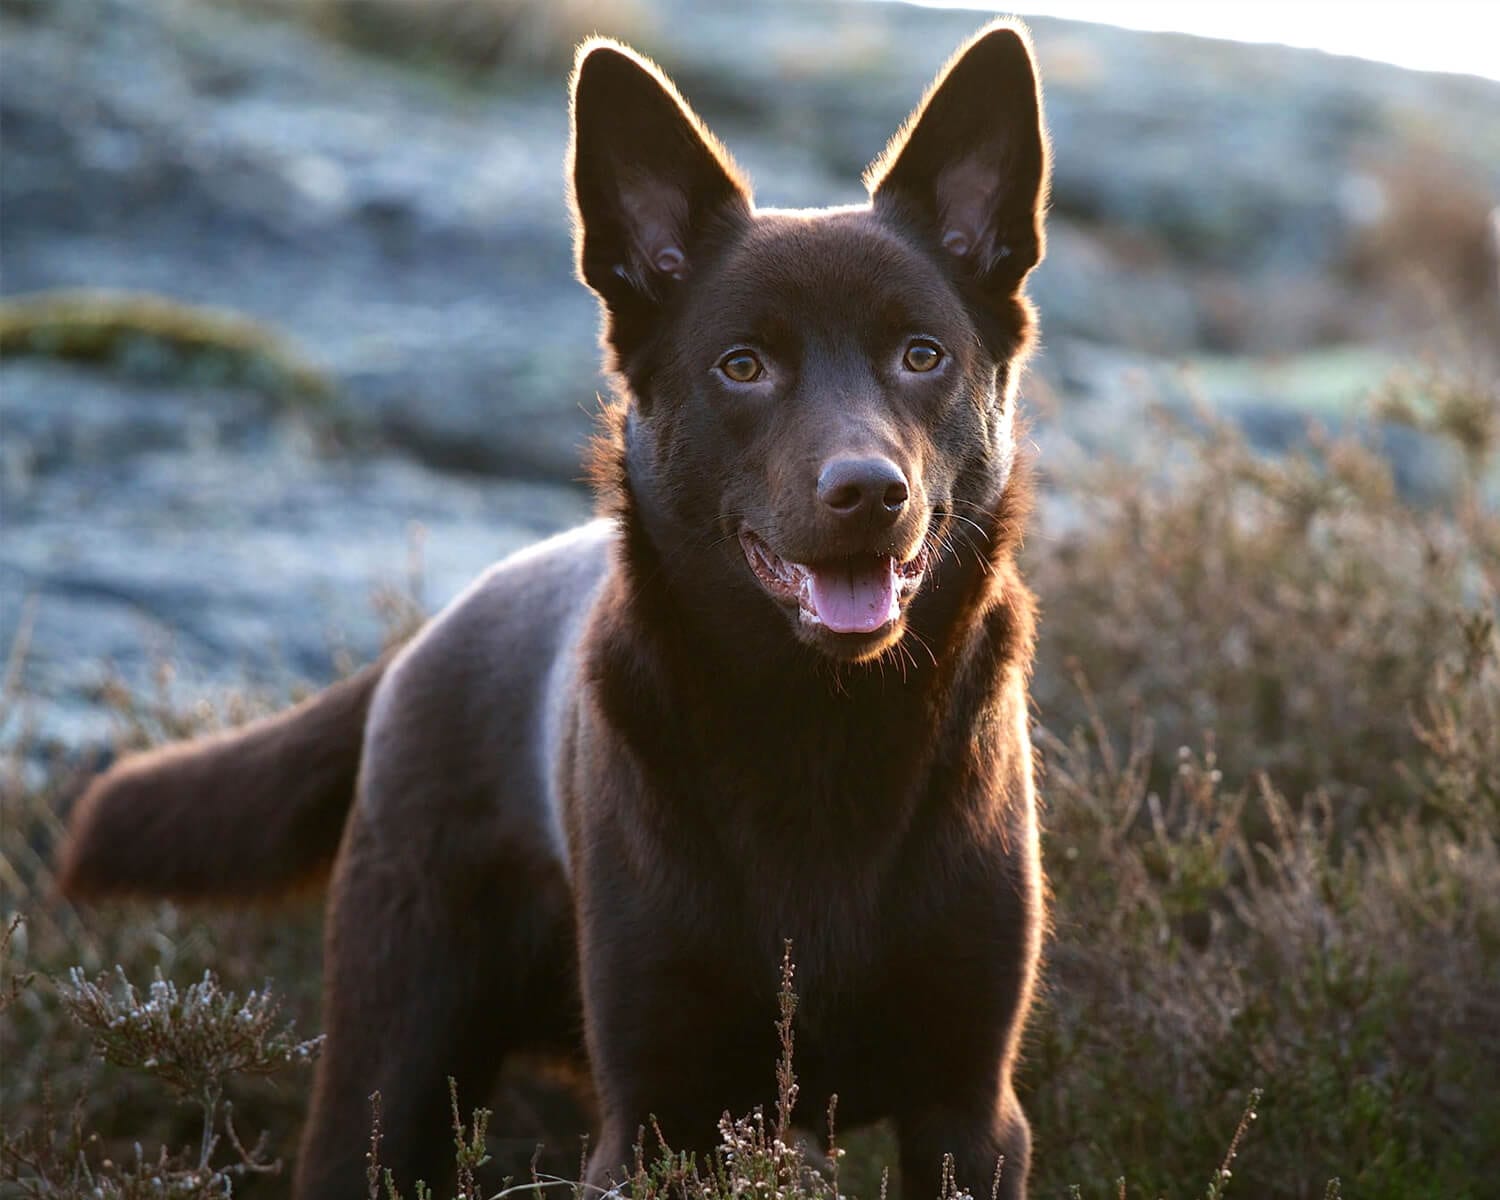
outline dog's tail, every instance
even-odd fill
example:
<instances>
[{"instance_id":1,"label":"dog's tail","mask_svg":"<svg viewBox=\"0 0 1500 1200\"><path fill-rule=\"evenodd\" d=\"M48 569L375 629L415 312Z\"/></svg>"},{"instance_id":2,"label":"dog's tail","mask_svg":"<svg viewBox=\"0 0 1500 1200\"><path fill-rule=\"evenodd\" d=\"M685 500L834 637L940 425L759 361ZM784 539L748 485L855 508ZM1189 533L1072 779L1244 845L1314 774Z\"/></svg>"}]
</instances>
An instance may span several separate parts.
<instances>
[{"instance_id":1,"label":"dog's tail","mask_svg":"<svg viewBox=\"0 0 1500 1200\"><path fill-rule=\"evenodd\" d=\"M321 880L331 868L354 795L368 710L389 656L282 713L218 735L127 758L94 780L74 808L59 867L58 884L64 894L76 900L127 894L187 900L233 900L272 897Z\"/></svg>"}]
</instances>

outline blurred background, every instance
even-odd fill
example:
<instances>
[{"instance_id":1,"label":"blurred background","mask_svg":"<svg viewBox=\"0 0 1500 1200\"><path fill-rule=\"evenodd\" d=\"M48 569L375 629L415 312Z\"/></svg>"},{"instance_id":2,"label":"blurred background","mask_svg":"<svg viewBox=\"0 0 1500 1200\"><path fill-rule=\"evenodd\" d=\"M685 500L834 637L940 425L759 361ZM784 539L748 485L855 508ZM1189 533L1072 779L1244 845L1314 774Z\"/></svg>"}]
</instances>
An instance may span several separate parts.
<instances>
[{"instance_id":1,"label":"blurred background","mask_svg":"<svg viewBox=\"0 0 1500 1200\"><path fill-rule=\"evenodd\" d=\"M137 682L169 657L184 685L326 677L337 649L368 656L385 626L372 590L439 605L498 554L587 514L577 463L597 394L594 301L573 279L563 185L566 71L575 39L596 29L623 37L660 60L752 174L762 204L801 205L858 201L859 176L981 13L883 3L449 0L4 0L0 270L2 292L0 646L26 631L25 682L43 726L69 743L109 732L94 696L109 672ZM1330 55L1034 17L1057 165L1048 256L1032 287L1043 314L1044 347L1027 390L1043 470L1055 482L1075 452L1154 453L1142 405L1199 395L1269 449L1302 437L1310 414L1337 426L1400 359L1454 353L1460 333L1499 329L1494 206L1500 193L1500 83ZM1428 39L1462 50L1484 40L1479 5L1442 8ZM1411 437L1392 449L1403 486L1430 490L1438 463ZM1351 17L1346 4L1257 7L1321 13L1323 30Z\"/></svg>"},{"instance_id":2,"label":"blurred background","mask_svg":"<svg viewBox=\"0 0 1500 1200\"><path fill-rule=\"evenodd\" d=\"M1024 563L1045 612L1034 689L1055 907L1045 993L1027 1041L1021 1089L1037 1131L1036 1194L1202 1194L1255 1086L1266 1093L1231 1195L1277 1197L1394 1200L1487 1196L1500 1176L1500 548L1500 60L1486 4L1050 2L1031 13L1056 164L1047 259L1033 278L1044 338L1022 392L1042 487ZM161 1082L171 1028L134 1059L111 1038L111 1016L66 981L70 967L189 982L210 968L241 993L271 978L305 1033L318 1029L318 900L274 913L198 915L161 904L79 913L54 895L50 866L66 810L90 774L120 751L213 728L284 704L403 637L496 557L589 515L578 458L598 405L595 302L574 279L563 183L567 70L578 37L613 33L657 58L749 171L763 205L858 202L860 175L982 13L868 0L552 0L0 0L0 877L15 935L0 939L0 1196L73 1195L222 1195L229 1175L193 1173L203 1117ZM522 1173L540 1139L573 1171L585 1114L525 1074L501 1089L490 1145L502 1170ZM307 1088L299 1076L233 1088L241 1129L290 1154ZM870 1200L892 1147L878 1135L846 1163L845 1188ZM212 1005L202 997L169 1009L191 1027ZM286 1178L232 1178L274 1196ZM158 1144L187 1158L152 1167Z\"/></svg>"}]
</instances>

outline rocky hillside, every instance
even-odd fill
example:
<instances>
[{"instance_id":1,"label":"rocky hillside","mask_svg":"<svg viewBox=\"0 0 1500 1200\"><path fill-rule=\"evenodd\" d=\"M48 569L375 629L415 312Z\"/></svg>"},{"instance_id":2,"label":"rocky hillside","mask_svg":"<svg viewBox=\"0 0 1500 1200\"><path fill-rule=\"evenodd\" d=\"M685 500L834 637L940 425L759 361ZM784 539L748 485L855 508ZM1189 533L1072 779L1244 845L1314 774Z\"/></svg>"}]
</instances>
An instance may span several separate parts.
<instances>
[{"instance_id":1,"label":"rocky hillside","mask_svg":"<svg viewBox=\"0 0 1500 1200\"><path fill-rule=\"evenodd\" d=\"M168 658L191 690L233 681L327 677L340 647L362 657L375 649L396 591L435 607L492 558L588 512L575 464L598 392L593 302L573 280L561 172L567 125L560 47L524 66L376 53L331 36L294 1L229 8L188 0L0 1L0 289L7 303L0 329L0 647L12 647L12 688L25 694L24 718L71 746L108 734L97 689L116 672L137 684ZM1178 364L1268 447L1298 436L1306 411L1341 420L1360 389L1454 322L1499 328L1491 209L1500 193L1500 85L1291 51L1036 21L1057 162L1051 251L1035 282L1047 340L1029 390L1044 467L1063 482L1072 454L1144 449L1143 401L1187 394ZM766 204L842 203L859 198L858 175L977 16L890 4L808 2L709 6L669 0L618 10L622 31L666 65L749 170ZM1420 443L1391 442L1415 487L1427 469ZM174 300L164 310L94 290Z\"/></svg>"}]
</instances>

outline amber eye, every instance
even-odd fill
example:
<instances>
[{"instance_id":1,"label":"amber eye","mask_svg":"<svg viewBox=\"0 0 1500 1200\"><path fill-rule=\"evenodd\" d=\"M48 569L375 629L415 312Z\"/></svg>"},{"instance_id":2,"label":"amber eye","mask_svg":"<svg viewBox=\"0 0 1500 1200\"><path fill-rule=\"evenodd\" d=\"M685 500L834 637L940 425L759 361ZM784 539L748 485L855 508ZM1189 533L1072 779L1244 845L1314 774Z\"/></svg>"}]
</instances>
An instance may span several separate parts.
<instances>
[{"instance_id":1,"label":"amber eye","mask_svg":"<svg viewBox=\"0 0 1500 1200\"><path fill-rule=\"evenodd\" d=\"M764 374L764 369L758 357L752 352L740 350L731 353L718 363L718 369L729 379L738 383L749 383L757 380Z\"/></svg>"},{"instance_id":2,"label":"amber eye","mask_svg":"<svg viewBox=\"0 0 1500 1200\"><path fill-rule=\"evenodd\" d=\"M904 355L903 362L906 368L912 371L922 373L928 372L937 366L942 357L942 352L935 343L925 340L916 340L909 345Z\"/></svg>"}]
</instances>

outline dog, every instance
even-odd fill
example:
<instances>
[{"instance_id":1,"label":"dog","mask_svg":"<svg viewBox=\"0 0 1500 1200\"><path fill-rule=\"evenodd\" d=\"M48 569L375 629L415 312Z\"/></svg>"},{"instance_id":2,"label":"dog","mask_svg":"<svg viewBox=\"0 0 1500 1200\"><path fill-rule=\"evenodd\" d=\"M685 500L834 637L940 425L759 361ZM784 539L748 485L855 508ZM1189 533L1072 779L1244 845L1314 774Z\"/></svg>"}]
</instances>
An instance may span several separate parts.
<instances>
[{"instance_id":1,"label":"dog","mask_svg":"<svg viewBox=\"0 0 1500 1200\"><path fill-rule=\"evenodd\" d=\"M600 1117L587 1177L600 1186L621 1178L639 1130L654 1117L674 1147L711 1149L721 1113L748 1111L771 1092L778 967L789 938L799 966L798 1065L803 1095L838 1095L841 1124L894 1121L908 1195L936 1185L950 1153L958 1186L1008 1197L1024 1197L1031 1139L1012 1081L1035 981L1046 916L1027 708L1035 607L1015 564L1026 511L1026 469L1017 452L1017 384L1036 324L1023 284L1043 254L1049 151L1033 54L1024 26L1000 21L963 45L867 175L868 204L821 210L757 210L744 176L659 69L621 44L597 38L581 47L572 79L571 187L578 273L600 300L606 365L617 385L591 458L601 516L496 565L398 652L286 712L223 735L127 759L93 781L73 813L58 878L76 899L131 893L195 900L267 897L331 874L325 940L324 1047L295 1176L300 1200L364 1196L371 1092L383 1097L383 1157L402 1184L452 1171L446 1080L482 1099L506 1059L525 1051L579 1056L590 1072Z\"/></svg>"}]
</instances>

